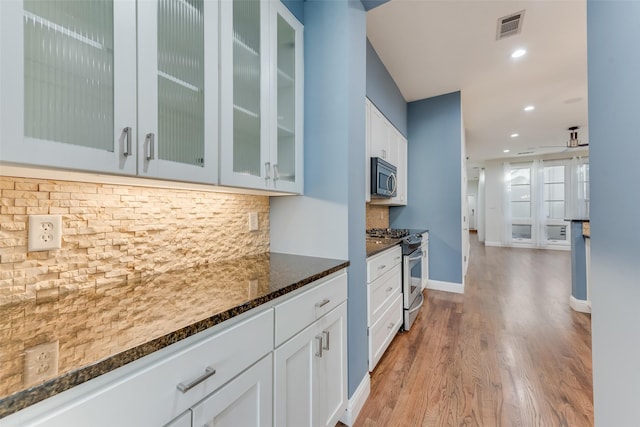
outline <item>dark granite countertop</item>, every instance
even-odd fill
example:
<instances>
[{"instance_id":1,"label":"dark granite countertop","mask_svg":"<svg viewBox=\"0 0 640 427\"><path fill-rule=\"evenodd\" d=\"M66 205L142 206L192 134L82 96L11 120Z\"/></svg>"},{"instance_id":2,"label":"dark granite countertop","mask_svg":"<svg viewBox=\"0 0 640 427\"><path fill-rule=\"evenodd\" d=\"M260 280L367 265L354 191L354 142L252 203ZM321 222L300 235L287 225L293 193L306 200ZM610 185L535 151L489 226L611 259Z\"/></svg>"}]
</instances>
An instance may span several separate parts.
<instances>
[{"instance_id":1,"label":"dark granite countertop","mask_svg":"<svg viewBox=\"0 0 640 427\"><path fill-rule=\"evenodd\" d=\"M186 270L165 273L119 284L69 293L56 300L38 304L34 301L25 301L0 307L0 418L117 368L261 305L348 266L348 261L272 253L205 265ZM24 369L25 350L36 345L55 341L59 343L58 376L40 384L25 384Z\"/></svg>"},{"instance_id":2,"label":"dark granite countertop","mask_svg":"<svg viewBox=\"0 0 640 427\"><path fill-rule=\"evenodd\" d=\"M372 238L366 237L366 252L368 257L375 255L401 243L401 239L381 238Z\"/></svg>"}]
</instances>

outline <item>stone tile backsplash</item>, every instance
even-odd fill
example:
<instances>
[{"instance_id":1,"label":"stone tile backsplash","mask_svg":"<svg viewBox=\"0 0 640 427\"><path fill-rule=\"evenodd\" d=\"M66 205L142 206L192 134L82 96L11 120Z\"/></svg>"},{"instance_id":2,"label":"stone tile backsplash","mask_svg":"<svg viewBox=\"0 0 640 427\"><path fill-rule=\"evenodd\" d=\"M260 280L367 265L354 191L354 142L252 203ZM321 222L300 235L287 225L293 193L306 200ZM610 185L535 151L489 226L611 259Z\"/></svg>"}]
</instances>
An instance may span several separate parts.
<instances>
[{"instance_id":1,"label":"stone tile backsplash","mask_svg":"<svg viewBox=\"0 0 640 427\"><path fill-rule=\"evenodd\" d=\"M375 228L389 228L389 207L385 206L366 204L366 229Z\"/></svg>"},{"instance_id":2,"label":"stone tile backsplash","mask_svg":"<svg viewBox=\"0 0 640 427\"><path fill-rule=\"evenodd\" d=\"M0 176L0 305L27 299L46 300L57 299L61 293L107 285L172 270L183 269L212 262L269 252L269 200L267 196L242 195L200 191L64 181L58 181ZM28 218L30 214L62 214L63 232L61 250L27 252ZM258 212L259 231L248 231L248 212Z\"/></svg>"}]
</instances>

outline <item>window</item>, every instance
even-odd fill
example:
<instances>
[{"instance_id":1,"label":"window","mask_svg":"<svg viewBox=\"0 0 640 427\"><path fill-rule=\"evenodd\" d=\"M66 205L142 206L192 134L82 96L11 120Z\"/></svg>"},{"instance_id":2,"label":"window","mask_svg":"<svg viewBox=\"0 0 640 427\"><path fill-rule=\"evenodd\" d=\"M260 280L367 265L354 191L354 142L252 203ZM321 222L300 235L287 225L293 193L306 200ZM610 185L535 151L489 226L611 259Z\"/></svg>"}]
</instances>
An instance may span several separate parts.
<instances>
[{"instance_id":1,"label":"window","mask_svg":"<svg viewBox=\"0 0 640 427\"><path fill-rule=\"evenodd\" d=\"M567 194L571 193L570 183L575 181L569 175L569 171L574 170L569 160L561 160L545 161L537 160L530 163L512 164L505 164L505 171L508 182L506 188L508 190L505 202L507 202L506 237L510 239L510 244L539 247L558 246L568 246L570 241L570 231L569 224L565 219L567 215L566 204ZM586 191L582 182L582 191Z\"/></svg>"},{"instance_id":2,"label":"window","mask_svg":"<svg viewBox=\"0 0 640 427\"><path fill-rule=\"evenodd\" d=\"M531 219L532 215L531 206L531 196L532 192L531 179L531 167L516 166L511 168L509 177L510 183L510 200L511 216L513 220L511 227L512 240L531 240L532 236L532 232Z\"/></svg>"}]
</instances>

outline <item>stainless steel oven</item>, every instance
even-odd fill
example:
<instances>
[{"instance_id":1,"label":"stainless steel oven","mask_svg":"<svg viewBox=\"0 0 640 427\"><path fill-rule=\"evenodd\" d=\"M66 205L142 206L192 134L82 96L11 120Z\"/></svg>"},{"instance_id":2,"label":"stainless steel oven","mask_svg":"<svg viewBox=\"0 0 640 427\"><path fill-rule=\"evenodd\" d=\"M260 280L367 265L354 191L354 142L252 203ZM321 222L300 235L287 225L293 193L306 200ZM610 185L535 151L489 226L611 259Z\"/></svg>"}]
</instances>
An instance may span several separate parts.
<instances>
[{"instance_id":1,"label":"stainless steel oven","mask_svg":"<svg viewBox=\"0 0 640 427\"><path fill-rule=\"evenodd\" d=\"M402 281L403 303L403 326L405 330L409 330L424 303L424 297L422 292L424 280L428 278L428 258L425 256L428 250L428 237L427 230L389 229L369 229L366 234L371 237L381 238L398 239L402 249L403 258Z\"/></svg>"},{"instance_id":2,"label":"stainless steel oven","mask_svg":"<svg viewBox=\"0 0 640 427\"><path fill-rule=\"evenodd\" d=\"M403 256L403 276L404 320L404 329L409 330L414 321L417 316L420 309L424 303L424 297L422 291L422 281L423 267L422 265L424 261L422 246L418 243L419 246L411 252Z\"/></svg>"}]
</instances>

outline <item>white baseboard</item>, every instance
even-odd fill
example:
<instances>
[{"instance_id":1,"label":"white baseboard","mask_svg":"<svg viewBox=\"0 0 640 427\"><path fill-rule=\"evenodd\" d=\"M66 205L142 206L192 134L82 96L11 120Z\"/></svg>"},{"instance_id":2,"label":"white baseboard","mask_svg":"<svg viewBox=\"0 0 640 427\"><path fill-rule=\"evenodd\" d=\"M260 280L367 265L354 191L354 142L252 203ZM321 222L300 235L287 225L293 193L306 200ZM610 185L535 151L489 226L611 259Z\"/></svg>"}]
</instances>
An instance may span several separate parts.
<instances>
[{"instance_id":1,"label":"white baseboard","mask_svg":"<svg viewBox=\"0 0 640 427\"><path fill-rule=\"evenodd\" d=\"M569 304L571 308L575 311L585 313L591 313L591 305L589 301L576 299L573 295L571 295L569 300Z\"/></svg>"},{"instance_id":2,"label":"white baseboard","mask_svg":"<svg viewBox=\"0 0 640 427\"><path fill-rule=\"evenodd\" d=\"M464 284L460 283L446 282L429 279L427 286L427 289L439 290L440 291L463 294L464 292Z\"/></svg>"},{"instance_id":3,"label":"white baseboard","mask_svg":"<svg viewBox=\"0 0 640 427\"><path fill-rule=\"evenodd\" d=\"M351 427L355 422L370 393L370 376L368 371L365 376L355 391L351 399L349 399L347 407L340 420L344 424Z\"/></svg>"},{"instance_id":4,"label":"white baseboard","mask_svg":"<svg viewBox=\"0 0 640 427\"><path fill-rule=\"evenodd\" d=\"M498 242L494 242L486 241L484 242L485 246L497 247L501 247L503 246L502 243Z\"/></svg>"}]
</instances>

